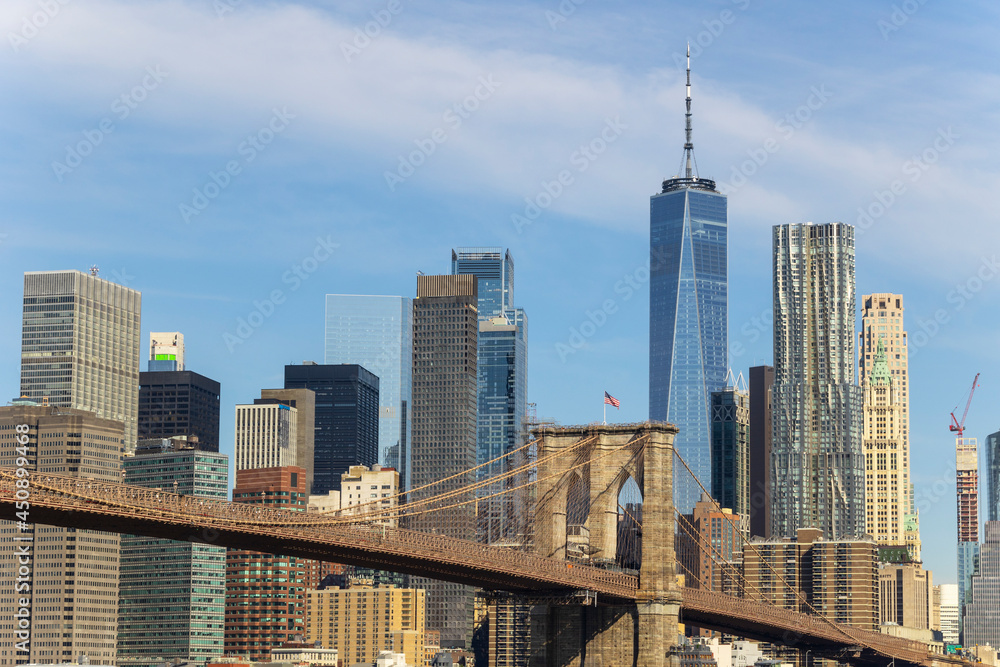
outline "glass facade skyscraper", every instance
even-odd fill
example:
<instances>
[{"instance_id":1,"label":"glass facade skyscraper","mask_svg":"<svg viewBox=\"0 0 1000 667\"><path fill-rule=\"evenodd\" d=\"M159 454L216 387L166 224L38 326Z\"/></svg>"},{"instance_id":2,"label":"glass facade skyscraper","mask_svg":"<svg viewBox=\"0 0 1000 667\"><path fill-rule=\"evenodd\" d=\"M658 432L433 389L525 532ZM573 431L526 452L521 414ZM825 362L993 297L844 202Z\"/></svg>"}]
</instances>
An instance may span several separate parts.
<instances>
[{"instance_id":1,"label":"glass facade skyscraper","mask_svg":"<svg viewBox=\"0 0 1000 667\"><path fill-rule=\"evenodd\" d=\"M1000 647L1000 521L987 521L984 527L984 538L979 556L977 572L971 577L971 582L963 612L962 641L966 647L987 645Z\"/></svg>"},{"instance_id":2,"label":"glass facade skyscraper","mask_svg":"<svg viewBox=\"0 0 1000 667\"><path fill-rule=\"evenodd\" d=\"M152 667L168 661L202 664L224 654L226 548L197 542L185 542L122 534L118 642L118 665ZM187 496L225 500L228 495L228 457L224 454L196 450L182 440L159 439L142 441L135 455L124 460L125 483L148 488L160 488Z\"/></svg>"},{"instance_id":3,"label":"glass facade skyscraper","mask_svg":"<svg viewBox=\"0 0 1000 667\"><path fill-rule=\"evenodd\" d=\"M986 461L987 497L987 521L1000 521L1000 431L987 436L985 457Z\"/></svg>"},{"instance_id":4,"label":"glass facade skyscraper","mask_svg":"<svg viewBox=\"0 0 1000 667\"><path fill-rule=\"evenodd\" d=\"M325 337L325 364L359 364L379 377L378 461L383 465L395 468L400 472L402 488L408 489L410 462L409 450L411 417L413 325L412 318L412 300L408 297L329 294L326 298Z\"/></svg>"},{"instance_id":5,"label":"glass facade skyscraper","mask_svg":"<svg viewBox=\"0 0 1000 667\"><path fill-rule=\"evenodd\" d=\"M513 306L514 263L509 251L498 248L459 248L452 251L452 274L477 276L479 333L478 343L477 420L477 466L492 461L521 446L525 436L524 429L527 407L527 319L523 310ZM477 536L480 541L491 543L511 536L510 532L515 529L511 514L514 510L512 493L480 502L477 520ZM477 470L477 480L499 477L507 468L508 458ZM480 496L492 496L503 490L500 483L479 489Z\"/></svg>"},{"instance_id":6,"label":"glass facade skyscraper","mask_svg":"<svg viewBox=\"0 0 1000 667\"><path fill-rule=\"evenodd\" d=\"M863 390L855 383L855 320L856 312L854 226L836 222L775 225L773 231L774 384L772 390L772 537L794 537L799 528L819 528L829 540L852 539L865 534L865 462L862 442Z\"/></svg>"},{"instance_id":7,"label":"glass facade skyscraper","mask_svg":"<svg viewBox=\"0 0 1000 667\"><path fill-rule=\"evenodd\" d=\"M681 429L675 440L675 447L707 489L711 482L710 393L724 388L727 369L728 328L727 225L727 198L716 190L713 180L687 176L668 179L662 183L662 192L652 197L650 203L650 300L649 415L651 420L671 422ZM679 464L675 469L674 498L677 509L683 513L691 513L702 491Z\"/></svg>"},{"instance_id":8,"label":"glass facade skyscraper","mask_svg":"<svg viewBox=\"0 0 1000 667\"><path fill-rule=\"evenodd\" d=\"M460 248L452 251L452 262L451 271L452 275L475 275L478 279L478 307L480 320L503 316L514 309L513 300L514 265L509 250L505 252L500 247L482 247L480 248Z\"/></svg>"},{"instance_id":9,"label":"glass facade skyscraper","mask_svg":"<svg viewBox=\"0 0 1000 667\"><path fill-rule=\"evenodd\" d=\"M479 321L478 356L477 465L492 461L520 447L524 439L524 427L527 405L526 387L527 355L527 338L524 325L500 323L497 319ZM477 518L477 537L482 542L491 543L510 537L516 529L512 514L515 510L513 493L491 498L480 506L480 514ZM508 469L508 457L476 471L479 479L495 478ZM504 485L512 485L509 481L483 487L480 492L486 497L502 492Z\"/></svg>"},{"instance_id":10,"label":"glass facade skyscraper","mask_svg":"<svg viewBox=\"0 0 1000 667\"><path fill-rule=\"evenodd\" d=\"M714 499L724 508L730 509L739 516L741 526L748 528L751 502L749 436L750 414L750 396L745 387L730 386L711 394L712 475L710 488Z\"/></svg>"}]
</instances>

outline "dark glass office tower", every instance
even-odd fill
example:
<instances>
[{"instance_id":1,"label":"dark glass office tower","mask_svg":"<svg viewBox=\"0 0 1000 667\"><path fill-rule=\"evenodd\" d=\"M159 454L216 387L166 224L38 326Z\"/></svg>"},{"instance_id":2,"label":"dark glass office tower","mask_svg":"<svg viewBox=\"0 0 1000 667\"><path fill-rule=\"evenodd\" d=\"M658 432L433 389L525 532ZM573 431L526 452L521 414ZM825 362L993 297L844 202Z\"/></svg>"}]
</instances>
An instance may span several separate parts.
<instances>
[{"instance_id":1,"label":"dark glass office tower","mask_svg":"<svg viewBox=\"0 0 1000 667\"><path fill-rule=\"evenodd\" d=\"M985 476L987 480L987 521L1000 521L1000 432L996 432L987 436L986 443L986 461Z\"/></svg>"},{"instance_id":2,"label":"dark glass office tower","mask_svg":"<svg viewBox=\"0 0 1000 667\"><path fill-rule=\"evenodd\" d=\"M500 457L520 447L526 437L524 427L527 408L527 319L523 309L513 307L513 287L514 265L510 252L499 248L460 248L452 251L452 275L474 275L477 279L479 331L478 348L478 366L477 467L491 461L496 462L477 470L477 480L500 477L509 467L511 457L496 461ZM494 496L478 504L477 536L480 541L491 543L510 537L515 528L513 500L512 494L497 496L503 489L502 482L484 487L478 491L482 497Z\"/></svg>"},{"instance_id":3,"label":"dark glass office tower","mask_svg":"<svg viewBox=\"0 0 1000 667\"><path fill-rule=\"evenodd\" d=\"M191 371L155 371L139 373L140 385L138 403L138 436L140 440L187 435L192 445L201 451L219 452L220 406L221 383ZM192 442L191 436L197 437L197 443Z\"/></svg>"},{"instance_id":4,"label":"dark glass office tower","mask_svg":"<svg viewBox=\"0 0 1000 667\"><path fill-rule=\"evenodd\" d=\"M475 275L478 279L478 302L479 318L486 319L501 316L506 312L514 310L513 299L514 265L509 250L505 252L500 247L484 247L482 248L460 248L452 251L452 275Z\"/></svg>"},{"instance_id":5,"label":"dark glass office tower","mask_svg":"<svg viewBox=\"0 0 1000 667\"><path fill-rule=\"evenodd\" d=\"M772 415L772 387L774 380L774 366L761 365L749 368L749 471L750 493L750 535L770 538L771 483Z\"/></svg>"},{"instance_id":6,"label":"dark glass office tower","mask_svg":"<svg viewBox=\"0 0 1000 667\"><path fill-rule=\"evenodd\" d=\"M698 177L691 139L690 68L688 71L686 129L682 176L664 180L661 193L650 198L650 316L649 415L651 420L671 422L680 428L674 446L704 485L709 486L711 478L709 394L724 387L727 365L728 330L727 233L727 198L716 190L715 181ZM675 465L674 500L679 512L691 513L700 496L701 490L680 465Z\"/></svg>"},{"instance_id":7,"label":"dark glass office tower","mask_svg":"<svg viewBox=\"0 0 1000 667\"><path fill-rule=\"evenodd\" d=\"M315 426L312 494L325 495L331 490L340 490L341 475L354 465L371 466L378 462L379 378L363 367L355 364L323 365L307 362L302 365L289 365L285 367L285 389L306 388L315 391Z\"/></svg>"},{"instance_id":8,"label":"dark glass office tower","mask_svg":"<svg viewBox=\"0 0 1000 667\"><path fill-rule=\"evenodd\" d=\"M712 497L724 508L730 509L740 517L740 525L748 528L750 504L749 463L749 394L741 376L735 385L711 393L712 465L711 489Z\"/></svg>"},{"instance_id":9,"label":"dark glass office tower","mask_svg":"<svg viewBox=\"0 0 1000 667\"><path fill-rule=\"evenodd\" d=\"M477 437L477 342L478 338L477 281L473 275L421 276L417 277L417 297L413 303L413 340L412 487L411 503L428 497L458 490L473 483ZM412 585L427 590L426 617L427 629L440 631L441 646L467 646L471 639L474 606L473 589L467 586L418 578ZM449 509L413 516L409 528L469 540L476 532L474 504L462 504L471 498L472 492L448 498Z\"/></svg>"}]
</instances>

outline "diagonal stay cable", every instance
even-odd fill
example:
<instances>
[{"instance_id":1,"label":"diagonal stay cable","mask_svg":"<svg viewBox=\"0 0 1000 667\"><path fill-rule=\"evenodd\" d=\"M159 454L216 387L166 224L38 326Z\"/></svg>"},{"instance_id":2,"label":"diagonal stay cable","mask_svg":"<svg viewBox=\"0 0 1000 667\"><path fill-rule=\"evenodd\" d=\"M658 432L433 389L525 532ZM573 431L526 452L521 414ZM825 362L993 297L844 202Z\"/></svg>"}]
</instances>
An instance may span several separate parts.
<instances>
[{"instance_id":1,"label":"diagonal stay cable","mask_svg":"<svg viewBox=\"0 0 1000 667\"><path fill-rule=\"evenodd\" d=\"M505 457L498 457L488 462L438 481L386 499L379 499L345 509L333 510L320 515L324 518L328 518L330 523L349 523L361 520L367 522L379 517L393 518L397 514L406 510L434 503L452 497L459 496L528 472L540 464L579 448L592 443L596 436L587 436L568 448L510 470L497 476L486 478L460 488L401 504L397 504L390 507L384 507L382 501L389 500L457 478L465 476L480 468L500 460ZM307 522L322 524L326 521L316 521L317 516ZM362 508L377 505L374 509L366 511ZM528 446L537 444L541 441L531 441ZM523 447L511 452L512 454L525 449Z\"/></svg>"},{"instance_id":2,"label":"diagonal stay cable","mask_svg":"<svg viewBox=\"0 0 1000 667\"><path fill-rule=\"evenodd\" d=\"M736 528L734 520L730 519L734 528L740 535L745 545L749 546L785 587L794 594L818 618L829 624L837 631L856 643L865 645L872 650L887 657L892 657L887 653L880 650L856 636L846 629L850 627L837 623L819 612L806 598L804 594L793 587L787 581L762 554L759 549ZM675 455L685 467L692 478L710 499L717 509L721 512L722 508L719 504L711 495L698 477L693 472L682 456L674 449Z\"/></svg>"}]
</instances>

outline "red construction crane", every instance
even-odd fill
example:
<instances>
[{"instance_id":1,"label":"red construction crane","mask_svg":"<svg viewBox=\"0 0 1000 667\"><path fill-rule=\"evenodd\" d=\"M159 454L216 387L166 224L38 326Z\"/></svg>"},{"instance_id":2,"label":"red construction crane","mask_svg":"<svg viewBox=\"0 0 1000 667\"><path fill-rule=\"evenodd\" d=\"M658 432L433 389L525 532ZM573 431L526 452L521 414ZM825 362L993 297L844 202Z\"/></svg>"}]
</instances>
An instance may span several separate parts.
<instances>
[{"instance_id":1,"label":"red construction crane","mask_svg":"<svg viewBox=\"0 0 1000 667\"><path fill-rule=\"evenodd\" d=\"M952 411L951 416L952 423L949 427L951 432L956 432L958 438L963 438L965 421L971 404L975 389L978 385L979 372L977 374L973 382L961 421L956 420L954 411Z\"/></svg>"}]
</instances>

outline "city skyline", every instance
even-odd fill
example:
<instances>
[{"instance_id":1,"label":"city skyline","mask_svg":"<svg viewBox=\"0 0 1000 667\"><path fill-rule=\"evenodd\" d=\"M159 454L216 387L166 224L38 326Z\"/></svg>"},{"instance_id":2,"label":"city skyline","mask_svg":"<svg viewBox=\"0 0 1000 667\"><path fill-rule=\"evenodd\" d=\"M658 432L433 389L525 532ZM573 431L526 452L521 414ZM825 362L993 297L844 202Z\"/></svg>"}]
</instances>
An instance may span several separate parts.
<instances>
[{"instance_id":1,"label":"city skyline","mask_svg":"<svg viewBox=\"0 0 1000 667\"><path fill-rule=\"evenodd\" d=\"M566 423L597 421L604 389L623 401L615 420L639 421L647 410L645 365L647 218L644 212L652 184L670 175L683 118L682 72L674 66L685 40L692 39L699 155L704 174L730 185L770 137L780 148L729 194L731 238L730 349L734 371L771 359L769 229L778 222L858 222L858 209L890 208L871 219L858 241L858 294L889 290L906 296L909 333L919 345L910 362L914 486L923 528L954 535L953 487L935 492L954 451L946 414L963 400L972 375L984 373L966 428L981 441L998 427L988 408L999 398L993 337L998 309L990 252L998 236L989 213L996 203L995 132L985 119L995 94L982 81L996 48L975 27L993 14L983 5L960 17L930 3L895 26L888 3L808 10L727 3L709 8L670 7L669 20L617 16L589 3L568 17L546 3L487 8L468 5L465 13L446 18L410 6L349 64L339 51L372 16L351 6L341 14L306 6L311 23L297 20L286 3L262 9L245 3L224 16L189 6L162 22L162 3L70 6L18 51L4 51L4 69L23 94L0 103L12 122L3 130L11 188L3 194L9 215L0 226L0 254L5 266L0 314L16 320L22 271L102 268L101 275L144 292L143 342L150 331L185 331L189 366L223 383L221 449L231 455L233 406L282 383L282 365L321 357L324 294L357 292L411 295L414 271L440 272L442 252L459 245L504 245L517 258L520 284L545 286L519 303L532 315L531 396L541 415ZM389 67L426 68L441 85L416 97L359 87L354 116L314 91L327 74L307 68L292 81L269 86L283 59L270 66L242 47L223 57L212 44L231 31L259 49L272 40L268 21L303 37L295 47L308 55L316 38L334 53L322 67L358 87ZM238 153L245 136L267 125L283 104L297 118L188 224L177 211ZM390 192L383 176L439 126L450 132L422 167ZM61 182L51 167L108 116L116 128ZM520 231L511 221L565 168L573 185ZM0 334L0 370L12 399L17 392L17 332L6 326ZM444 25L454 67L428 60L422 38ZM168 26L190 37L192 59L218 62L218 72L196 72L164 31ZM924 557L943 582L954 569L953 548L930 544ZM601 134L616 140L581 172L570 156ZM16 31L36 5L13 1L0 10L0 24ZM117 22L144 47L126 46L102 31L83 33L83 27ZM141 101L124 120L110 105L146 80ZM441 115L457 103L467 116L453 133ZM121 55L112 66L94 58L101 41ZM947 101L920 81L952 80ZM930 155L916 182L903 165ZM96 86L79 86L71 78L97 71ZM232 74L248 63L259 70L253 81ZM273 290L282 290L283 301L266 314ZM727 9L735 20L710 33ZM469 95L480 108L470 113L460 106ZM889 189L898 178L907 191L900 196ZM161 64L162 82L145 72Z\"/></svg>"}]
</instances>

